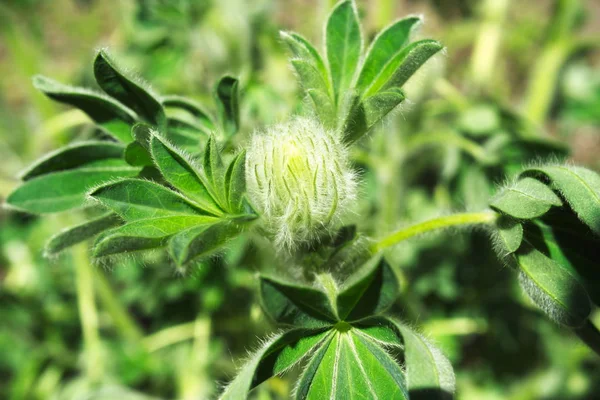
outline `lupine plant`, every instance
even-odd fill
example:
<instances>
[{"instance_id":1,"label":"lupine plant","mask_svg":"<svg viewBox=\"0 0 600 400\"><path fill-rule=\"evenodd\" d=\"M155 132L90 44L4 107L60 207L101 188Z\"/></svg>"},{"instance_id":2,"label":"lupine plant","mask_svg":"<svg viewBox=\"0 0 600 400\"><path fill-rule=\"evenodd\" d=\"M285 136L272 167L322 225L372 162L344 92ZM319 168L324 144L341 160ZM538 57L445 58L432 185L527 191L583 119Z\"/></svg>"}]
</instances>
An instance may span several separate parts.
<instances>
[{"instance_id":1,"label":"lupine plant","mask_svg":"<svg viewBox=\"0 0 600 400\"><path fill-rule=\"evenodd\" d=\"M92 69L101 92L65 85L38 75L33 85L50 98L82 110L97 124L97 140L75 142L46 155L22 173L22 184L6 199L9 206L37 215L87 208L95 218L56 234L47 242L46 253L53 256L82 241L93 239L92 256L100 260L147 250L164 249L176 267L185 272L203 259L224 253L232 239L269 242L276 262L287 267L288 274L263 273L256 279L262 310L282 329L262 341L219 395L221 399L241 399L265 380L292 370L298 371L294 394L296 399L353 398L385 399L452 398L455 384L452 366L445 356L411 325L386 312L397 300L402 282L386 259L386 250L407 239L438 229L480 226L487 231L500 259L514 269L525 292L555 323L572 330L600 355L600 334L588 318L593 308L600 305L600 269L596 266L600 234L600 176L591 170L557 161L532 164L516 172L507 166L531 160L530 154L564 156L562 147L537 143L529 153L509 135L493 137L485 148L500 158L491 161L509 181L478 210L437 217L379 237L371 237L349 221L357 217L355 203L362 195L363 176L351 156L358 145L367 146L370 131L405 100L404 84L433 56L442 52L444 45L433 39L412 40L422 19L413 15L393 22L367 43L354 2L346 0L336 4L326 23L322 53L297 32L281 32L281 43L289 49L290 62L301 86L304 106L300 114L265 129L258 129L246 140L240 140L239 79L226 75L215 84L214 102L206 107L184 97L158 95L103 50L97 53ZM487 138L499 125L474 124L482 110L472 110L464 131ZM512 114L498 111L498 121L510 125Z\"/></svg>"}]
</instances>

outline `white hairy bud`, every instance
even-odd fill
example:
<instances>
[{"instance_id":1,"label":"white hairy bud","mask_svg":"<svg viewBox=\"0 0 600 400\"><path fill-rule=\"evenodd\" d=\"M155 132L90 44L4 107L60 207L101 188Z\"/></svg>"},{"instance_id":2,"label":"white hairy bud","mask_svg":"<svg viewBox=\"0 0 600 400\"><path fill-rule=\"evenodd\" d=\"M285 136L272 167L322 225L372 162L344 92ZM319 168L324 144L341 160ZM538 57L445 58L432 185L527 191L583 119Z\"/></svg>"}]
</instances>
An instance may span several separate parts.
<instances>
[{"instance_id":1,"label":"white hairy bud","mask_svg":"<svg viewBox=\"0 0 600 400\"><path fill-rule=\"evenodd\" d=\"M297 118L287 123L276 125L264 132L255 134L249 147L246 160L247 188L251 202L261 213L266 229L272 233L277 246L291 249L299 244L313 241L336 225L356 195L357 187L355 175L350 166L346 147L332 131L328 131L316 121L305 118Z\"/></svg>"}]
</instances>

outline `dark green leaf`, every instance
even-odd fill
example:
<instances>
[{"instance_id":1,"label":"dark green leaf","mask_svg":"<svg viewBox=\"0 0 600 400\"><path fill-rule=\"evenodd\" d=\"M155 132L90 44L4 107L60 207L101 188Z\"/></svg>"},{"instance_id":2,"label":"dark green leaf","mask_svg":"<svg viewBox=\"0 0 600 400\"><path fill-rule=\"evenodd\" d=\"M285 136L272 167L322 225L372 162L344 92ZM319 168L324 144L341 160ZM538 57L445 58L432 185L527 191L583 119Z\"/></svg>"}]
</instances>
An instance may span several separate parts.
<instances>
[{"instance_id":1,"label":"dark green leaf","mask_svg":"<svg viewBox=\"0 0 600 400\"><path fill-rule=\"evenodd\" d=\"M33 85L49 97L60 102L76 107L85 113L104 130L115 138L125 143L129 143L131 140L130 130L136 119L135 113L113 99L103 94L86 89L68 86L39 75L33 78Z\"/></svg>"},{"instance_id":2,"label":"dark green leaf","mask_svg":"<svg viewBox=\"0 0 600 400\"><path fill-rule=\"evenodd\" d=\"M171 216L167 217L152 218L135 221L114 229L107 231L100 235L94 244L93 251L93 256L98 257L133 251L145 250L162 246L166 244L166 240L174 234L181 231L196 225L210 224L215 222L215 218L203 216Z\"/></svg>"},{"instance_id":3,"label":"dark green leaf","mask_svg":"<svg viewBox=\"0 0 600 400\"><path fill-rule=\"evenodd\" d=\"M223 247L230 239L240 233L241 229L238 225L228 221L210 225L194 227L179 233L171 238L169 242L169 253L178 265L182 266L199 257L209 255Z\"/></svg>"},{"instance_id":4,"label":"dark green leaf","mask_svg":"<svg viewBox=\"0 0 600 400\"><path fill-rule=\"evenodd\" d=\"M405 94L400 88L391 88L385 91L382 91L368 98L364 99L364 106L367 130L369 129L383 118L405 99Z\"/></svg>"},{"instance_id":5,"label":"dark green leaf","mask_svg":"<svg viewBox=\"0 0 600 400\"><path fill-rule=\"evenodd\" d=\"M591 311L590 299L585 289L575 276L565 267L554 261L529 245L522 245L515 255L521 271L520 278L520 283L527 294L552 320L561 325L575 328L583 325Z\"/></svg>"},{"instance_id":6,"label":"dark green leaf","mask_svg":"<svg viewBox=\"0 0 600 400\"><path fill-rule=\"evenodd\" d=\"M341 320L346 320L351 321L360 319L380 313L386 310L396 300L399 290L399 286L397 278L389 265L381 256L375 256L370 260L359 270L352 275L345 284L341 286L337 299L337 307L338 315Z\"/></svg>"},{"instance_id":7,"label":"dark green leaf","mask_svg":"<svg viewBox=\"0 0 600 400\"><path fill-rule=\"evenodd\" d=\"M497 220L496 224L498 229L498 234L504 249L509 253L515 252L520 246L523 239L523 228L522 224L518 221L514 219L507 216L500 216Z\"/></svg>"},{"instance_id":8,"label":"dark green leaf","mask_svg":"<svg viewBox=\"0 0 600 400\"><path fill-rule=\"evenodd\" d=\"M162 217L185 214L186 215L194 215L203 214L206 212L182 196L158 184L148 181L136 179L126 179L102 186L93 191L90 196L96 199L104 206L110 209L128 221L142 219Z\"/></svg>"},{"instance_id":9,"label":"dark green leaf","mask_svg":"<svg viewBox=\"0 0 600 400\"><path fill-rule=\"evenodd\" d=\"M357 67L362 50L363 45L359 22L354 3L350 0L339 2L332 12L327 22L326 31L326 41L327 59L329 64L333 86L335 103L339 104L344 97L344 94L350 86Z\"/></svg>"},{"instance_id":10,"label":"dark green leaf","mask_svg":"<svg viewBox=\"0 0 600 400\"><path fill-rule=\"evenodd\" d=\"M355 94L348 94L341 115L346 116L343 120L342 131L345 144L350 144L361 138L367 131L369 127L364 103L359 95Z\"/></svg>"},{"instance_id":11,"label":"dark green leaf","mask_svg":"<svg viewBox=\"0 0 600 400\"><path fill-rule=\"evenodd\" d=\"M122 219L115 214L111 213L100 217L66 229L53 236L48 242L45 247L45 254L50 256L55 255L67 248L91 238L96 235L104 231L119 225L123 222Z\"/></svg>"},{"instance_id":12,"label":"dark green leaf","mask_svg":"<svg viewBox=\"0 0 600 400\"><path fill-rule=\"evenodd\" d=\"M260 276L260 288L262 304L266 312L276 321L283 324L287 324L295 326L312 327L320 327L329 324L334 323L337 319L329 299L324 292L312 287L300 285L290 282L281 281L273 277Z\"/></svg>"},{"instance_id":13,"label":"dark green leaf","mask_svg":"<svg viewBox=\"0 0 600 400\"><path fill-rule=\"evenodd\" d=\"M152 158L145 147L136 141L135 141L126 146L124 158L129 165L136 166L152 166L153 162Z\"/></svg>"},{"instance_id":14,"label":"dark green leaf","mask_svg":"<svg viewBox=\"0 0 600 400\"><path fill-rule=\"evenodd\" d=\"M196 102L188 98L180 96L174 95L168 96L162 96L162 102L163 106L176 108L185 110L195 117L203 125L210 130L214 128L214 123L213 123L211 115L205 110L203 106Z\"/></svg>"},{"instance_id":15,"label":"dark green leaf","mask_svg":"<svg viewBox=\"0 0 600 400\"><path fill-rule=\"evenodd\" d=\"M406 325L397 321L393 321L401 332L403 338L406 369L409 393L411 399L439 399L441 400L452 399L455 388L455 378L451 364L443 354L427 340L422 336L416 333Z\"/></svg>"},{"instance_id":16,"label":"dark green leaf","mask_svg":"<svg viewBox=\"0 0 600 400\"><path fill-rule=\"evenodd\" d=\"M224 166L217 144L215 137L211 136L209 139L204 152L203 163L203 169L205 176L216 190L220 191L223 187L223 181L224 177L223 174ZM221 196L226 194L218 192L220 193L215 193L216 196Z\"/></svg>"},{"instance_id":17,"label":"dark green leaf","mask_svg":"<svg viewBox=\"0 0 600 400\"><path fill-rule=\"evenodd\" d=\"M516 184L501 191L500 194L493 199L490 204L492 208L518 219L531 219L543 215L553 206L561 206L562 202L558 196L548 187L543 183L533 178L526 177L519 180Z\"/></svg>"},{"instance_id":18,"label":"dark green leaf","mask_svg":"<svg viewBox=\"0 0 600 400\"><path fill-rule=\"evenodd\" d=\"M219 118L225 133L231 135L237 132L239 128L239 83L238 79L230 76L224 76L218 82L215 90L215 94Z\"/></svg>"},{"instance_id":19,"label":"dark green leaf","mask_svg":"<svg viewBox=\"0 0 600 400\"><path fill-rule=\"evenodd\" d=\"M593 171L582 167L572 166L558 166L548 166L528 169L524 174L540 174L546 176L551 182L554 189L558 190L578 216L595 234L600 235L600 175Z\"/></svg>"},{"instance_id":20,"label":"dark green leaf","mask_svg":"<svg viewBox=\"0 0 600 400\"><path fill-rule=\"evenodd\" d=\"M246 152L242 151L232 160L228 168L225 176L226 196L228 200L229 207L229 211L234 214L243 212L242 206L243 201L243 197L246 191L245 160Z\"/></svg>"},{"instance_id":21,"label":"dark green leaf","mask_svg":"<svg viewBox=\"0 0 600 400\"><path fill-rule=\"evenodd\" d=\"M100 50L98 53L94 62L94 75L99 85L106 93L137 112L145 121L162 129L166 128L166 116L161 103L150 92L144 85L125 72L112 60L105 50Z\"/></svg>"},{"instance_id":22,"label":"dark green leaf","mask_svg":"<svg viewBox=\"0 0 600 400\"><path fill-rule=\"evenodd\" d=\"M73 169L95 161L107 159L118 159L122 158L124 149L122 145L117 143L101 141L88 141L84 142L78 142L61 148L48 154L36 162L22 173L22 179L26 181L32 178L49 173L59 171Z\"/></svg>"},{"instance_id":23,"label":"dark green leaf","mask_svg":"<svg viewBox=\"0 0 600 400\"><path fill-rule=\"evenodd\" d=\"M84 206L87 201L87 192L94 187L106 182L116 179L135 176L139 173L139 169L126 165L123 161L119 161L119 166L104 160L76 169L56 172L40 176L27 181L8 196L6 203L22 210L34 213L54 213Z\"/></svg>"},{"instance_id":24,"label":"dark green leaf","mask_svg":"<svg viewBox=\"0 0 600 400\"><path fill-rule=\"evenodd\" d=\"M222 211L214 200L214 194L211 194L210 186L208 184L198 171L192 160L175 147L170 145L165 141L157 136L153 136L151 140L151 152L157 167L161 172L166 181L185 195L197 203L201 208L214 215L221 215Z\"/></svg>"},{"instance_id":25,"label":"dark green leaf","mask_svg":"<svg viewBox=\"0 0 600 400\"><path fill-rule=\"evenodd\" d=\"M316 115L323 126L329 129L336 129L336 114L331 100L329 96L324 92L320 90L314 89L306 90L313 108Z\"/></svg>"},{"instance_id":26,"label":"dark green leaf","mask_svg":"<svg viewBox=\"0 0 600 400\"><path fill-rule=\"evenodd\" d=\"M369 92L369 87L378 82L387 82L402 60L397 57L409 40L411 31L421 22L421 18L417 17L407 17L396 22L379 33L372 43L368 51L356 85L357 89L362 93ZM379 83L379 88L383 85Z\"/></svg>"}]
</instances>

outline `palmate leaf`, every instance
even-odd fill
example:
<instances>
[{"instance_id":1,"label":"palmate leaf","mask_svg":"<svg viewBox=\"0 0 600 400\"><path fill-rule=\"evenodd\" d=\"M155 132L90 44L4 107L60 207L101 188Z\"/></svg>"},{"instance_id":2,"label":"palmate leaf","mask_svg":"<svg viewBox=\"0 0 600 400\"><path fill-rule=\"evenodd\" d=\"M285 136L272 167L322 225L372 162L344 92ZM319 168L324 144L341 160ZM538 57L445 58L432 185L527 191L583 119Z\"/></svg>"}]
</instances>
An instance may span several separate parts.
<instances>
[{"instance_id":1,"label":"palmate leaf","mask_svg":"<svg viewBox=\"0 0 600 400\"><path fill-rule=\"evenodd\" d=\"M33 178L27 181L10 194L6 200L7 204L21 210L29 212L42 214L59 212L82 207L87 204L87 194L90 189L105 182L116 179L135 176L139 173L140 169L128 165L122 160L100 160L75 169L54 172Z\"/></svg>"},{"instance_id":2,"label":"palmate leaf","mask_svg":"<svg viewBox=\"0 0 600 400\"><path fill-rule=\"evenodd\" d=\"M116 139L122 142L127 143L131 141L130 128L136 122L137 116L134 112L122 104L103 94L92 90L65 85L43 76L38 75L33 78L33 84L35 88L41 91L52 99L75 107L87 114L95 123L105 131Z\"/></svg>"},{"instance_id":3,"label":"palmate leaf","mask_svg":"<svg viewBox=\"0 0 600 400\"><path fill-rule=\"evenodd\" d=\"M109 95L135 111L145 121L163 130L166 128L166 115L163 107L159 100L146 88L118 66L105 50L100 50L97 55L94 62L94 75L99 86Z\"/></svg>"}]
</instances>

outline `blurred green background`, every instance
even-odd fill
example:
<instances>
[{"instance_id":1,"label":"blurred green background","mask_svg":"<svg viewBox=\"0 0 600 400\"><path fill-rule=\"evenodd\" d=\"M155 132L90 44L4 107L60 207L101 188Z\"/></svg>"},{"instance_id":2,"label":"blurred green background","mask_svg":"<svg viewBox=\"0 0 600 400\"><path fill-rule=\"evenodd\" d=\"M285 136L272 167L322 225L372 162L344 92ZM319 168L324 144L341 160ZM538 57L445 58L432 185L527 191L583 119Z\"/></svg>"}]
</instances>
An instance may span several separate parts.
<instances>
[{"instance_id":1,"label":"blurred green background","mask_svg":"<svg viewBox=\"0 0 600 400\"><path fill-rule=\"evenodd\" d=\"M407 85L408 102L358 147L353 156L365 179L357 220L360 230L378 237L403 223L420 220L453 209L483 207L494 187L525 163L537 161L527 148L547 139L569 147L572 161L600 171L600 5L599 1L433 0L356 0L369 37L396 18L413 13L426 16L420 35L439 39L448 51L427 64ZM40 218L0 208L0 399L203 399L213 397L264 335L274 330L254 299L255 272L272 262L258 244L244 240L230 244L228 251L186 271L178 271L159 253L94 263L83 245L55 259L43 258L43 243L54 233L83 219L75 213ZM84 114L51 101L33 89L30 76L40 73L74 85L93 86L91 62L95 49L106 47L161 93L183 95L209 102L213 83L226 72L240 76L243 85L241 142L257 129L285 119L302 108L299 90L278 35L279 30L295 30L319 44L324 20L334 2L330 0L146 0L130 1L70 0L2 0L0 10L0 201L18 184L18 172L45 153L78 138L90 137L94 130ZM600 399L600 360L568 332L552 324L522 295L515 276L497 260L485 233L475 232L428 237L396 248L388 255L405 286L394 310L439 344L456 368L459 399ZM261 386L253 395L258 399L288 398L292 380L276 378ZM515 133L522 139L512 158L492 161L496 142Z\"/></svg>"}]
</instances>

